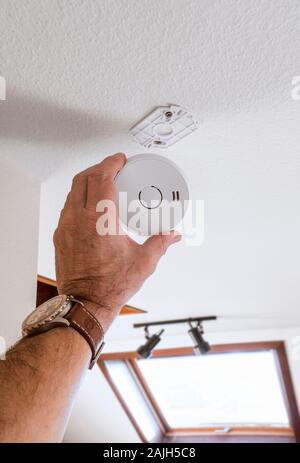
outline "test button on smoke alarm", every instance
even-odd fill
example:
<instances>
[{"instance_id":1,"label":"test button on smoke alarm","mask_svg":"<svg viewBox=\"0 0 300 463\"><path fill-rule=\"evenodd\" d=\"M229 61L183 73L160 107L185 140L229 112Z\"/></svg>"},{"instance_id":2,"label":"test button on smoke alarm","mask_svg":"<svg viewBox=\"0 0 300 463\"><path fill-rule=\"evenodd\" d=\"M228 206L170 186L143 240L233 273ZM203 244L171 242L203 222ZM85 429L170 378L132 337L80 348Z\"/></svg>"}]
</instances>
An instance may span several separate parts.
<instances>
[{"instance_id":1,"label":"test button on smoke alarm","mask_svg":"<svg viewBox=\"0 0 300 463\"><path fill-rule=\"evenodd\" d=\"M147 186L142 189L139 193L139 200L144 207L148 209L153 209L159 207L162 201L162 194L159 188L156 187L152 185L151 186Z\"/></svg>"}]
</instances>

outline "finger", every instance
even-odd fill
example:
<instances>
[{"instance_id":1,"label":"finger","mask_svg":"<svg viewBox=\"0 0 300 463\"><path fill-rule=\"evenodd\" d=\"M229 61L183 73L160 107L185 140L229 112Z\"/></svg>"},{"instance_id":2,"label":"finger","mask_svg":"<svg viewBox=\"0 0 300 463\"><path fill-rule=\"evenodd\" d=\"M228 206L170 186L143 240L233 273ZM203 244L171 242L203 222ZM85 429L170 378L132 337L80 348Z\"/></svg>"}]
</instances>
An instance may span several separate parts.
<instances>
[{"instance_id":1,"label":"finger","mask_svg":"<svg viewBox=\"0 0 300 463\"><path fill-rule=\"evenodd\" d=\"M181 235L177 231L173 231L166 235L162 234L156 235L151 236L142 246L142 247L148 258L150 258L155 265L159 260L166 252L169 246L181 240Z\"/></svg>"},{"instance_id":2,"label":"finger","mask_svg":"<svg viewBox=\"0 0 300 463\"><path fill-rule=\"evenodd\" d=\"M109 178L112 182L114 180L119 171L123 168L126 163L126 155L123 153L118 153L111 156L106 157L99 165L95 166L95 169L91 168L91 170L88 175L97 175L102 174L105 178Z\"/></svg>"},{"instance_id":3,"label":"finger","mask_svg":"<svg viewBox=\"0 0 300 463\"><path fill-rule=\"evenodd\" d=\"M84 207L87 195L87 177L81 176L81 174L75 176L73 180L69 198L69 203L71 206L80 207Z\"/></svg>"},{"instance_id":4,"label":"finger","mask_svg":"<svg viewBox=\"0 0 300 463\"><path fill-rule=\"evenodd\" d=\"M90 167L78 174L75 178L82 178L82 177L86 178L92 175L104 175L105 177L114 178L117 174L120 169L125 165L126 161L126 155L123 153L116 153L116 154L108 156L100 163Z\"/></svg>"},{"instance_id":5,"label":"finger","mask_svg":"<svg viewBox=\"0 0 300 463\"><path fill-rule=\"evenodd\" d=\"M115 188L114 183L110 179L104 178L100 175L94 175L88 177L87 182L87 198L85 208L91 211L96 212L96 207L99 201L104 200L109 200L115 202Z\"/></svg>"},{"instance_id":6,"label":"finger","mask_svg":"<svg viewBox=\"0 0 300 463\"><path fill-rule=\"evenodd\" d=\"M119 216L116 203L116 191L115 187L114 182L109 179L105 179L101 176L88 176L88 188L86 208L87 210L96 216L100 218L104 213L109 221L109 226L113 233L119 234L121 227L119 220Z\"/></svg>"},{"instance_id":7,"label":"finger","mask_svg":"<svg viewBox=\"0 0 300 463\"><path fill-rule=\"evenodd\" d=\"M70 203L77 207L85 207L87 202L88 178L91 176L100 176L104 179L108 179L112 182L119 171L123 167L126 162L126 157L124 153L117 153L117 154L110 156L106 158L100 163L89 168L76 175L73 180L71 192L70 197Z\"/></svg>"},{"instance_id":8,"label":"finger","mask_svg":"<svg viewBox=\"0 0 300 463\"><path fill-rule=\"evenodd\" d=\"M74 211L74 207L72 207L71 195L71 191L70 191L67 196L65 203L62 210L61 210L59 218L59 225L61 225L64 223L68 222L72 222L73 218Z\"/></svg>"},{"instance_id":9,"label":"finger","mask_svg":"<svg viewBox=\"0 0 300 463\"><path fill-rule=\"evenodd\" d=\"M126 161L126 157L120 154L108 157L99 165L102 169L93 169L88 176L87 181L87 197L85 206L88 210L95 211L97 203L101 200L110 200L115 202L115 191L114 180L117 174L124 165Z\"/></svg>"}]
</instances>

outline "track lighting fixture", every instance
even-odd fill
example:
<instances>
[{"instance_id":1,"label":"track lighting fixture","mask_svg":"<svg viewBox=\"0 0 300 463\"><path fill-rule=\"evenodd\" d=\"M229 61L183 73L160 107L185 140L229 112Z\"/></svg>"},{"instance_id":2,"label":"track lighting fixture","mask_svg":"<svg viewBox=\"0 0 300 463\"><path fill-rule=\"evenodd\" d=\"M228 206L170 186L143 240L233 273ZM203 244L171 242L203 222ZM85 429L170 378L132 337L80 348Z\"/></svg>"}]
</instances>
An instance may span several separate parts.
<instances>
[{"instance_id":1,"label":"track lighting fixture","mask_svg":"<svg viewBox=\"0 0 300 463\"><path fill-rule=\"evenodd\" d=\"M159 342L160 342L162 333L164 332L164 328L157 333L151 336L150 335L148 329L149 326L160 325L168 325L173 324L188 323L190 327L188 332L192 339L195 344L194 346L194 350L196 354L203 354L207 353L210 349L210 345L203 337L204 331L201 323L208 321L217 320L217 316L205 316L207 317L188 318L184 319L168 320L152 322L133 324L134 328L144 327L146 340L147 340L145 344L140 346L137 350L138 355L145 359L150 357L152 352ZM197 324L193 326L194 321Z\"/></svg>"},{"instance_id":2,"label":"track lighting fixture","mask_svg":"<svg viewBox=\"0 0 300 463\"><path fill-rule=\"evenodd\" d=\"M142 345L137 349L137 354L138 352L139 356L145 359L150 357L153 350L160 341L161 339L161 335L164 331L164 329L161 330L157 333L151 336L150 337L149 331L147 326L144 328L145 330L146 343Z\"/></svg>"},{"instance_id":3,"label":"track lighting fixture","mask_svg":"<svg viewBox=\"0 0 300 463\"><path fill-rule=\"evenodd\" d=\"M210 350L210 346L209 344L203 337L204 330L200 322L198 322L196 326L193 326L191 322L190 324L190 328L191 327L188 332L194 343L195 343L194 348L194 352L197 354L205 354Z\"/></svg>"}]
</instances>

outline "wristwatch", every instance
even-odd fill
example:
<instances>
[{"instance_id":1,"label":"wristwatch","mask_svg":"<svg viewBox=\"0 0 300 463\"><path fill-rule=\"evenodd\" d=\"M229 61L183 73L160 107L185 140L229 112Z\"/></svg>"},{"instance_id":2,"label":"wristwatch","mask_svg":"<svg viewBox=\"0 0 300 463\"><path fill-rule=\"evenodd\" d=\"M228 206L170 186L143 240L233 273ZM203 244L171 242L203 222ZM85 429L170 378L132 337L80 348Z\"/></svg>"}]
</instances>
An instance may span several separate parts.
<instances>
[{"instance_id":1,"label":"wristwatch","mask_svg":"<svg viewBox=\"0 0 300 463\"><path fill-rule=\"evenodd\" d=\"M97 361L104 346L104 334L102 326L92 313L87 310L83 302L79 301L70 295L59 295L40 305L31 313L27 316L22 325L22 332L23 336L33 336L49 330L56 327L71 327L78 331L87 341L92 351L92 356L89 368L91 369Z\"/></svg>"}]
</instances>

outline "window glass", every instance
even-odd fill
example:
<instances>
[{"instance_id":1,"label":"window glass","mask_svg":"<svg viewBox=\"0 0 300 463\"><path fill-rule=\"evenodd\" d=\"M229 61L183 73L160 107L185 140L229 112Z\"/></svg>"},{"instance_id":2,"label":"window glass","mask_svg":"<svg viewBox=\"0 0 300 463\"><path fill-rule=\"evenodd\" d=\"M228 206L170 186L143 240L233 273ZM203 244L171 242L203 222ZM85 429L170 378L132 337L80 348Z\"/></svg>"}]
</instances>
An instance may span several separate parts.
<instances>
[{"instance_id":1,"label":"window glass","mask_svg":"<svg viewBox=\"0 0 300 463\"><path fill-rule=\"evenodd\" d=\"M198 356L165 357L142 360L138 360L138 365L159 406L169 425L173 428L210 426L217 425L251 425L284 426L289 424L277 371L274 355L272 351L214 354Z\"/></svg>"},{"instance_id":2,"label":"window glass","mask_svg":"<svg viewBox=\"0 0 300 463\"><path fill-rule=\"evenodd\" d=\"M107 361L105 364L114 383L125 401L128 408L142 430L147 441L151 441L155 436L157 432L157 425L154 418L147 405L140 389L127 366L123 361Z\"/></svg>"}]
</instances>

